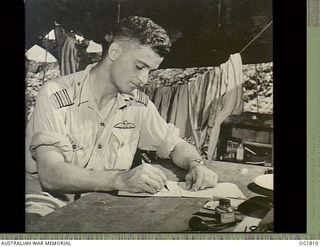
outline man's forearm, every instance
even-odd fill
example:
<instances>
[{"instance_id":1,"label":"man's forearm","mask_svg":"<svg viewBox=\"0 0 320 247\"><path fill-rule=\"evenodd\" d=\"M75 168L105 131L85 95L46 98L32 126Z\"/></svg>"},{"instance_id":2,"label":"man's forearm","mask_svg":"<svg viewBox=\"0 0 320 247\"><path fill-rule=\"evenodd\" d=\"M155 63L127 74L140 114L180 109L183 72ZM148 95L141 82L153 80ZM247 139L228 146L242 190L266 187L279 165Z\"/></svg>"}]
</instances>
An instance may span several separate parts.
<instances>
[{"instance_id":1,"label":"man's forearm","mask_svg":"<svg viewBox=\"0 0 320 247\"><path fill-rule=\"evenodd\" d=\"M119 171L103 171L99 172L82 168L77 167L63 162L59 162L54 164L54 166L48 166L40 168L38 171L41 184L46 190L65 193L80 193L94 191L109 191L118 190L123 186L119 180Z\"/></svg>"},{"instance_id":2,"label":"man's forearm","mask_svg":"<svg viewBox=\"0 0 320 247\"><path fill-rule=\"evenodd\" d=\"M194 146L190 144L185 141L183 141L176 145L176 146L172 154L171 153L171 157L174 163L181 168L188 170L189 169L190 161L197 159L200 159L201 157L200 155Z\"/></svg>"},{"instance_id":3,"label":"man's forearm","mask_svg":"<svg viewBox=\"0 0 320 247\"><path fill-rule=\"evenodd\" d=\"M65 162L61 154L54 148L43 147L37 149L37 160L39 179L43 188L49 191L53 191L65 193L77 193L93 191L109 191L123 189L124 183L119 176L121 172L117 171L95 171L82 168Z\"/></svg>"}]
</instances>

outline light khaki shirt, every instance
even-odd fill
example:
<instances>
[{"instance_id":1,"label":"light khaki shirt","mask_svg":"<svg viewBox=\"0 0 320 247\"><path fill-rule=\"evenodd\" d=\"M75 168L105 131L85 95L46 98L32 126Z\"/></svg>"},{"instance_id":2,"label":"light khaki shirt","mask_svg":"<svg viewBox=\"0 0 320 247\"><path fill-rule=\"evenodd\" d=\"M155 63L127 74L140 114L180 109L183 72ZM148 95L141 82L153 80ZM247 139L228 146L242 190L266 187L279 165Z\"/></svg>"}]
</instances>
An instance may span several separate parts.
<instances>
[{"instance_id":1,"label":"light khaki shirt","mask_svg":"<svg viewBox=\"0 0 320 247\"><path fill-rule=\"evenodd\" d=\"M70 163L83 168L99 171L104 170L130 170L137 147L144 150L152 150L157 151L158 156L162 158L169 158L169 154L182 139L179 136L179 130L172 125L167 123L162 119L153 103L140 91L134 90L131 95L121 94L109 101L103 109L99 111L93 98L89 82L90 72L94 65L89 66L83 71L46 82L40 90L37 96L35 108L28 123L26 131L26 172L31 173L37 173L35 149L41 145L52 146L56 147L63 155L66 163Z\"/></svg>"}]
</instances>

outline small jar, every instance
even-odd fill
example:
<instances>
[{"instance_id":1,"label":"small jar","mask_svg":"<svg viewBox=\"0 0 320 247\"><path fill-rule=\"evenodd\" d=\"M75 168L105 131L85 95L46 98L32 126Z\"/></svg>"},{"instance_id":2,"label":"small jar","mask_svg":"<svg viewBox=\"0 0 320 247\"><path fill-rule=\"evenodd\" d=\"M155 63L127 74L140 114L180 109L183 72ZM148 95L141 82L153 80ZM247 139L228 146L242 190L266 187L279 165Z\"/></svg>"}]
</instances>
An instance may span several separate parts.
<instances>
[{"instance_id":1,"label":"small jar","mask_svg":"<svg viewBox=\"0 0 320 247\"><path fill-rule=\"evenodd\" d=\"M236 159L239 161L243 161L244 157L244 148L242 144L239 144L236 151Z\"/></svg>"},{"instance_id":2,"label":"small jar","mask_svg":"<svg viewBox=\"0 0 320 247\"><path fill-rule=\"evenodd\" d=\"M232 208L231 203L229 199L228 199L223 198L219 200L219 204L216 208L215 207L217 220L221 223L227 223L234 222L235 220L235 211L233 207Z\"/></svg>"}]
</instances>

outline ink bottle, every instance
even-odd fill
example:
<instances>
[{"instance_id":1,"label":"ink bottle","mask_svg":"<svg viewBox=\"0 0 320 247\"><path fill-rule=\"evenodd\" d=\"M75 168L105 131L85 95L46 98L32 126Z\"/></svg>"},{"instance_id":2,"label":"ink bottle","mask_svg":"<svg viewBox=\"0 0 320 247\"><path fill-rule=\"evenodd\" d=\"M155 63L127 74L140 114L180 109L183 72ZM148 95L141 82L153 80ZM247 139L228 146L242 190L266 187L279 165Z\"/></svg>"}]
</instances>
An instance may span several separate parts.
<instances>
[{"instance_id":1,"label":"ink bottle","mask_svg":"<svg viewBox=\"0 0 320 247\"><path fill-rule=\"evenodd\" d=\"M232 208L231 203L229 199L227 199L223 198L219 200L219 205L215 208L216 212L216 216L217 220L221 223L227 223L234 222L235 220L235 211L233 207Z\"/></svg>"}]
</instances>

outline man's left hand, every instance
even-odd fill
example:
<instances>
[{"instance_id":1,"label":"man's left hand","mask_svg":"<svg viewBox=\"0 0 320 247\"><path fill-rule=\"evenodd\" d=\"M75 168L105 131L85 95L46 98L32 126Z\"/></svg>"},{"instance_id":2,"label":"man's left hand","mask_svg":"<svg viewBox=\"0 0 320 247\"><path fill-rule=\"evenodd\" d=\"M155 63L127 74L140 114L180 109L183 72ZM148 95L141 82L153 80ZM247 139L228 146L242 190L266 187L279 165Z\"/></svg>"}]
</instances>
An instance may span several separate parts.
<instances>
[{"instance_id":1,"label":"man's left hand","mask_svg":"<svg viewBox=\"0 0 320 247\"><path fill-rule=\"evenodd\" d=\"M198 164L192 164L191 162L190 166L189 171L185 178L186 179L186 183L187 189L190 189L194 191L201 190L210 187L214 187L217 185L218 181L218 175L213 171L208 168L204 165Z\"/></svg>"}]
</instances>

